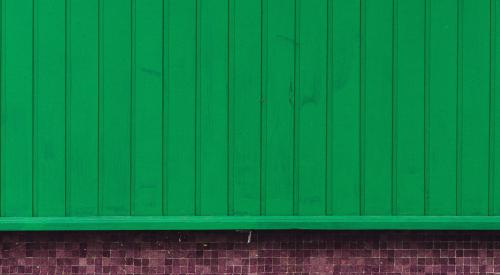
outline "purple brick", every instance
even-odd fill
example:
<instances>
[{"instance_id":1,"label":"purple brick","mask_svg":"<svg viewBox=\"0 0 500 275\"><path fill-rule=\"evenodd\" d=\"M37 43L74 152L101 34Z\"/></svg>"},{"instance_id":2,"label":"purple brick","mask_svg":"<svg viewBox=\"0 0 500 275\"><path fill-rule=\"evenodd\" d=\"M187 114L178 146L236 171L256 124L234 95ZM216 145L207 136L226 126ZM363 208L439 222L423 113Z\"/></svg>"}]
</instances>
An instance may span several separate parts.
<instances>
[{"instance_id":1,"label":"purple brick","mask_svg":"<svg viewBox=\"0 0 500 275\"><path fill-rule=\"evenodd\" d=\"M247 233L230 231L196 232L163 231L159 232L123 232L7 232L0 234L0 273L5 274L152 274L274 274L292 273L315 274L493 274L500 271L500 232L434 231L375 231L371 232L337 231L253 231L251 243L247 243Z\"/></svg>"}]
</instances>

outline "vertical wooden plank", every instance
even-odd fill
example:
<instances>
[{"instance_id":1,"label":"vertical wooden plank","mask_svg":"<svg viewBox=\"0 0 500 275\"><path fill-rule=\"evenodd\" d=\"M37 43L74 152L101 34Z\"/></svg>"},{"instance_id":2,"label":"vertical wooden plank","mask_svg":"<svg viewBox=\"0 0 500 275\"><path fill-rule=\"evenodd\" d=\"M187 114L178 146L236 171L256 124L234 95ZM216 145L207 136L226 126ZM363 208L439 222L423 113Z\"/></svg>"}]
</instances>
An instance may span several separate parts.
<instances>
[{"instance_id":1,"label":"vertical wooden plank","mask_svg":"<svg viewBox=\"0 0 500 275\"><path fill-rule=\"evenodd\" d=\"M329 97L332 102L331 118L329 123L333 124L333 131L329 141L332 147L329 157L331 164L330 168L332 191L332 213L336 215L358 215L360 211L360 111L360 0L333 0L332 29L329 34L332 38L333 48L331 53L334 65L330 72L333 76L333 84L329 91Z\"/></svg>"},{"instance_id":2,"label":"vertical wooden plank","mask_svg":"<svg viewBox=\"0 0 500 275\"><path fill-rule=\"evenodd\" d=\"M102 64L100 102L101 106L100 145L100 179L101 215L130 215L130 169L131 121L130 117L131 107L131 1L113 0L106 0L101 3L101 47L100 51Z\"/></svg>"},{"instance_id":3,"label":"vertical wooden plank","mask_svg":"<svg viewBox=\"0 0 500 275\"><path fill-rule=\"evenodd\" d=\"M230 183L233 187L233 207L234 215L260 215L260 146L261 96L261 1L247 0L231 0L230 18L232 29L230 45L230 84L230 127L231 131L230 136L231 153L230 164Z\"/></svg>"},{"instance_id":4,"label":"vertical wooden plank","mask_svg":"<svg viewBox=\"0 0 500 275\"><path fill-rule=\"evenodd\" d=\"M325 169L326 131L326 80L327 14L327 6L325 0L313 0L311 1L300 1L298 13L300 18L298 29L300 35L298 40L299 50L298 62L299 82L296 98L296 112L295 116L296 130L296 177L298 181L298 204L297 211L299 215L324 215L326 211L325 191L326 173Z\"/></svg>"},{"instance_id":5,"label":"vertical wooden plank","mask_svg":"<svg viewBox=\"0 0 500 275\"><path fill-rule=\"evenodd\" d=\"M64 0L35 0L35 26L34 43L35 47L34 104L34 177L34 216L65 216L65 153L66 149L65 142L65 60L65 17L66 8Z\"/></svg>"},{"instance_id":6,"label":"vertical wooden plank","mask_svg":"<svg viewBox=\"0 0 500 275\"><path fill-rule=\"evenodd\" d=\"M495 126L496 128L495 115L496 112L495 107L495 94L496 62L496 0L490 1L490 79L489 118L489 168L488 199L488 215L496 215L495 188L495 152L496 148L495 139Z\"/></svg>"},{"instance_id":7,"label":"vertical wooden plank","mask_svg":"<svg viewBox=\"0 0 500 275\"><path fill-rule=\"evenodd\" d=\"M6 15L5 10L6 8L5 1L1 1L0 4L0 70L0 216L4 216L5 198L4 194L5 182L5 155L4 151L5 143L5 89L5 53L6 27L5 29L6 21L5 19Z\"/></svg>"},{"instance_id":8,"label":"vertical wooden plank","mask_svg":"<svg viewBox=\"0 0 500 275\"><path fill-rule=\"evenodd\" d=\"M54 1L38 0L34 3L35 15L34 43L35 47L34 62L34 114L34 154L33 158L34 176L34 216L60 216L65 215L65 76L65 1Z\"/></svg>"},{"instance_id":9,"label":"vertical wooden plank","mask_svg":"<svg viewBox=\"0 0 500 275\"><path fill-rule=\"evenodd\" d=\"M32 104L33 96L32 92L33 82L33 0L4 0L3 4L4 28L4 39L3 82L2 106L3 112L2 123L3 127L2 150L2 163L3 167L2 176L2 216L32 216L33 211L32 198L32 179L33 175L32 166L33 146Z\"/></svg>"},{"instance_id":10,"label":"vertical wooden plank","mask_svg":"<svg viewBox=\"0 0 500 275\"><path fill-rule=\"evenodd\" d=\"M477 1L463 0L463 83L462 146L462 215L488 215L488 198L489 136L489 82L490 56L489 52L490 36L490 1L484 0Z\"/></svg>"},{"instance_id":11,"label":"vertical wooden plank","mask_svg":"<svg viewBox=\"0 0 500 275\"><path fill-rule=\"evenodd\" d=\"M428 57L429 67L429 165L428 215L456 215L456 141L457 87L457 7L457 0L445 0L443 1L428 1L430 12L430 31L429 38L430 52Z\"/></svg>"},{"instance_id":12,"label":"vertical wooden plank","mask_svg":"<svg viewBox=\"0 0 500 275\"><path fill-rule=\"evenodd\" d=\"M71 216L94 216L98 214L98 93L99 86L98 79L98 0L72 0L67 2L67 29L67 82L67 175L67 213Z\"/></svg>"},{"instance_id":13,"label":"vertical wooden plank","mask_svg":"<svg viewBox=\"0 0 500 275\"><path fill-rule=\"evenodd\" d=\"M365 12L366 16L365 25L366 30L365 63L365 151L365 191L364 214L369 215L390 215L392 210L392 89L392 78L393 70L392 65L393 41L393 0L366 0Z\"/></svg>"},{"instance_id":14,"label":"vertical wooden plank","mask_svg":"<svg viewBox=\"0 0 500 275\"><path fill-rule=\"evenodd\" d=\"M263 65L266 71L263 95L265 114L265 134L263 146L265 166L263 179L265 187L265 197L266 215L293 215L293 141L294 129L293 125L294 101L294 52L296 43L295 36L295 6L294 1L282 0L268 0L265 7L265 44L266 58Z\"/></svg>"},{"instance_id":15,"label":"vertical wooden plank","mask_svg":"<svg viewBox=\"0 0 500 275\"><path fill-rule=\"evenodd\" d=\"M456 177L457 177L456 186L457 191L456 194L456 202L457 206L456 209L457 215L462 215L462 141L463 121L462 117L463 111L463 0L459 0L457 3L457 68L457 129L456 134L457 144L456 151L457 149L456 159L457 170Z\"/></svg>"},{"instance_id":16,"label":"vertical wooden plank","mask_svg":"<svg viewBox=\"0 0 500 275\"><path fill-rule=\"evenodd\" d=\"M228 19L228 0L208 0L199 2L200 8L200 74L199 78L200 84L199 98L200 107L199 133L200 141L200 157L198 161L200 168L200 211L200 215L226 215L228 209L227 200L228 164L227 160L228 126Z\"/></svg>"},{"instance_id":17,"label":"vertical wooden plank","mask_svg":"<svg viewBox=\"0 0 500 275\"><path fill-rule=\"evenodd\" d=\"M425 26L425 0L398 0L398 15L397 22L398 26L397 43L397 116L396 120L397 138L397 159L396 164L397 204L396 215L424 215L424 209L424 48Z\"/></svg>"},{"instance_id":18,"label":"vertical wooden plank","mask_svg":"<svg viewBox=\"0 0 500 275\"><path fill-rule=\"evenodd\" d=\"M500 83L500 72L499 68L500 62L500 22L499 18L500 14L500 0L492 1L492 40L491 58L492 60L492 99L493 117L494 134L493 139L494 148L493 155L493 183L493 215L500 215L500 100L498 84Z\"/></svg>"},{"instance_id":19,"label":"vertical wooden plank","mask_svg":"<svg viewBox=\"0 0 500 275\"><path fill-rule=\"evenodd\" d=\"M133 159L134 166L133 177L134 198L133 205L133 215L162 215L162 210L162 131L163 93L162 89L163 71L162 65L163 47L162 35L163 29L163 2L158 0L135 1L134 17L135 33L134 66L133 125L133 141L134 146Z\"/></svg>"},{"instance_id":20,"label":"vertical wooden plank","mask_svg":"<svg viewBox=\"0 0 500 275\"><path fill-rule=\"evenodd\" d=\"M326 149L325 147L326 155L325 161L326 173L325 177L326 182L325 195L326 215L332 215L333 207L333 194L332 189L333 185L332 178L332 160L331 158L333 154L331 136L333 131L332 116L333 111L332 108L333 105L331 92L333 85L333 74L331 73L333 66L333 40L332 36L333 20L333 0L327 0L327 43L326 62L327 62L326 75L327 82L326 91Z\"/></svg>"},{"instance_id":21,"label":"vertical wooden plank","mask_svg":"<svg viewBox=\"0 0 500 275\"><path fill-rule=\"evenodd\" d=\"M195 107L196 83L196 0L172 0L165 2L165 70L165 99L164 103L165 121L164 129L165 151L165 188L166 194L165 213L169 215L195 215L195 141L196 117Z\"/></svg>"}]
</instances>

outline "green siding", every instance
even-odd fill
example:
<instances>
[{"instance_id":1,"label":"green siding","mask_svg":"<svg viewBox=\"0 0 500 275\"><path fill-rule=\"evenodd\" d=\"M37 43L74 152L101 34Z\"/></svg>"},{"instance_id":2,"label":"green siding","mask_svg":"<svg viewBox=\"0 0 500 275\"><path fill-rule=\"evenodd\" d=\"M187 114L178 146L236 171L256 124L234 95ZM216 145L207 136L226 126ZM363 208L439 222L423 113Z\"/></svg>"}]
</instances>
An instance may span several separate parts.
<instances>
[{"instance_id":1,"label":"green siding","mask_svg":"<svg viewBox=\"0 0 500 275\"><path fill-rule=\"evenodd\" d=\"M500 229L499 98L496 94L499 77L499 0L94 0L2 0L0 14L0 230L184 229Z\"/></svg>"}]
</instances>

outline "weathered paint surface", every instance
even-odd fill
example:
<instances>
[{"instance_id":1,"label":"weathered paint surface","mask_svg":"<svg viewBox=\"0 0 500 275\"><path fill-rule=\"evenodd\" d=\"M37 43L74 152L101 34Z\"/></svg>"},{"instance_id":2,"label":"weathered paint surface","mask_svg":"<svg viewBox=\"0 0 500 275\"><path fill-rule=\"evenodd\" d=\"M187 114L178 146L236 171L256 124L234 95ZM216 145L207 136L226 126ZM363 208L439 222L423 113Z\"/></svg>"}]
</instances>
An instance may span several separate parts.
<instances>
[{"instance_id":1,"label":"weathered paint surface","mask_svg":"<svg viewBox=\"0 0 500 275\"><path fill-rule=\"evenodd\" d=\"M0 18L0 211L10 230L25 223L43 223L44 219L28 219L32 217L70 217L75 224L81 216L84 230L99 226L100 219L82 220L86 217L102 216L111 229L116 216L121 217L119 228L126 229L126 216L156 217L150 221L155 226L168 216L163 227L210 228L208 220L192 218L198 216L224 217L235 216L243 219L227 220L231 229L251 215L251 228L274 227L273 222L285 227L315 228L311 220L326 218L320 228L350 227L340 217L347 217L351 227L374 228L378 218L388 216L419 217L404 229L422 222L421 228L446 227L435 220L426 220L426 216L446 216L449 227L463 228L456 216L500 216L500 101L496 95L499 73L499 0L57 0L2 0ZM130 219L131 228L148 228L148 218ZM491 222L487 227L495 227L499 220L493 217L474 220L475 227ZM350 217L365 216L361 227ZM47 220L59 230L61 220ZM383 221L397 223L397 217ZM258 216L269 216L259 222ZM303 219L295 216L317 217Z\"/></svg>"}]
</instances>

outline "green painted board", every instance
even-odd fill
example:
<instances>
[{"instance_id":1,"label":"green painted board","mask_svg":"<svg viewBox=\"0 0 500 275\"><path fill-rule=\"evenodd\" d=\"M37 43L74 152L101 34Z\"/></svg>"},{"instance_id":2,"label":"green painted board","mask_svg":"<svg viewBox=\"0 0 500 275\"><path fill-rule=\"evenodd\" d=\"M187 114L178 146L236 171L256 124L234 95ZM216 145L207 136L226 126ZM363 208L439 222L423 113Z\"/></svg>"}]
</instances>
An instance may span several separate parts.
<instances>
[{"instance_id":1,"label":"green painted board","mask_svg":"<svg viewBox=\"0 0 500 275\"><path fill-rule=\"evenodd\" d=\"M500 195L500 168L500 135L498 134L500 130L500 100L497 94L499 90L496 87L496 83L500 83L500 72L497 66L500 55L500 48L498 42L500 38L500 32L495 31L500 29L500 20L497 19L497 15L500 11L500 2L498 0L492 2L491 11L491 27L490 50L491 57L490 77L491 89L490 98L491 102L490 115L490 176L489 180L490 186L489 192L490 214L495 215L500 214L500 199L494 199Z\"/></svg>"},{"instance_id":2,"label":"green painted board","mask_svg":"<svg viewBox=\"0 0 500 275\"><path fill-rule=\"evenodd\" d=\"M332 0L330 16L332 18L329 30L331 49L328 54L332 60L329 67L328 73L332 80L327 92L328 101L329 115L327 119L327 126L331 128L327 135L327 147L332 148L328 152L327 159L329 174L327 184L331 185L331 208L329 212L334 215L359 215L361 211L361 161L360 140L361 120L360 108L361 98L361 86L360 82L361 76L361 27L360 23L361 7L361 0Z\"/></svg>"},{"instance_id":3,"label":"green painted board","mask_svg":"<svg viewBox=\"0 0 500 275\"><path fill-rule=\"evenodd\" d=\"M261 2L252 0L230 0L229 21L229 46L231 50L229 54L229 117L229 156L229 181L228 198L230 215L259 215L261 210L260 200L261 190L261 89L262 82L261 75L261 41L262 27Z\"/></svg>"},{"instance_id":4,"label":"green painted board","mask_svg":"<svg viewBox=\"0 0 500 275\"><path fill-rule=\"evenodd\" d=\"M132 67L132 1L112 0L100 1L99 18L99 146L99 215L131 215L131 169L132 165L131 158L132 142L131 138L132 128Z\"/></svg>"},{"instance_id":5,"label":"green painted board","mask_svg":"<svg viewBox=\"0 0 500 275\"><path fill-rule=\"evenodd\" d=\"M320 0L305 1L300 0L296 6L298 19L296 25L297 40L300 46L296 52L296 69L295 126L295 164L294 169L296 186L295 195L295 215L324 215L326 211L326 199L325 195L326 187L326 114L327 44L327 2Z\"/></svg>"},{"instance_id":6,"label":"green painted board","mask_svg":"<svg viewBox=\"0 0 500 275\"><path fill-rule=\"evenodd\" d=\"M227 215L228 211L228 113L229 106L228 99L228 17L229 4L228 0L207 0L198 2L197 19L199 25L198 30L197 42L198 62L197 66L198 74L197 106L198 110L197 123L197 158L196 162L197 170L197 186L196 191L198 196L196 214L201 215Z\"/></svg>"},{"instance_id":7,"label":"green painted board","mask_svg":"<svg viewBox=\"0 0 500 275\"><path fill-rule=\"evenodd\" d=\"M364 173L363 181L364 185L364 203L362 211L366 215L391 215L393 210L392 199L393 180L392 175L393 153L392 149L393 135L393 62L392 58L393 52L393 0L365 0L364 11L365 17L363 22L364 34L364 59L363 68L364 72L363 81L363 91L364 95L363 102L363 142L364 148L363 153L364 163L363 167Z\"/></svg>"},{"instance_id":8,"label":"green painted board","mask_svg":"<svg viewBox=\"0 0 500 275\"><path fill-rule=\"evenodd\" d=\"M10 0L2 2L2 65L1 69L2 75L2 85L1 98L2 108L1 113L2 117L1 160L2 169L1 174L2 179L1 186L1 208L2 216L33 216L33 97L34 79L33 56L34 51L33 46L33 0Z\"/></svg>"},{"instance_id":9,"label":"green painted board","mask_svg":"<svg viewBox=\"0 0 500 275\"><path fill-rule=\"evenodd\" d=\"M195 186L196 176L196 106L197 52L197 45L196 41L197 29L197 17L196 0L172 0L165 2L163 19L164 33L164 54L163 103L164 109L163 130L163 167L164 193L163 198L164 214L171 215L194 215L196 192Z\"/></svg>"},{"instance_id":10,"label":"green painted board","mask_svg":"<svg viewBox=\"0 0 500 275\"><path fill-rule=\"evenodd\" d=\"M132 215L162 215L163 211L163 166L163 152L162 148L163 142L163 73L163 38L163 4L161 0L154 0L140 1L134 0L133 4L132 55L132 104L131 125L132 129L131 146L131 178L131 208Z\"/></svg>"},{"instance_id":11,"label":"green painted board","mask_svg":"<svg viewBox=\"0 0 500 275\"><path fill-rule=\"evenodd\" d=\"M463 229L500 230L500 102L498 95L500 52L499 0L73 0L2 0L0 7L0 230L132 230L299 229Z\"/></svg>"},{"instance_id":12,"label":"green painted board","mask_svg":"<svg viewBox=\"0 0 500 275\"><path fill-rule=\"evenodd\" d=\"M294 1L282 0L264 0L262 10L263 17L262 34L262 63L262 106L262 143L261 147L262 155L262 184L263 192L261 199L263 206L263 215L293 215L294 209L294 115L295 88L295 47L296 43L295 32L295 19L296 9Z\"/></svg>"},{"instance_id":13,"label":"green painted board","mask_svg":"<svg viewBox=\"0 0 500 275\"><path fill-rule=\"evenodd\" d=\"M461 150L461 187L458 191L461 195L460 215L488 215L489 169L489 136L490 78L490 1L476 1L464 0L460 7L462 10L460 28L462 34L460 52L461 57L460 72L461 97L460 108L461 124L459 125L462 138L460 146Z\"/></svg>"},{"instance_id":14,"label":"green painted board","mask_svg":"<svg viewBox=\"0 0 500 275\"><path fill-rule=\"evenodd\" d=\"M426 45L427 49L426 78L427 146L427 172L426 176L428 181L426 215L456 215L457 191L457 171L456 159L457 153L457 41L458 26L455 19L458 11L457 1L448 0L446 1L431 1L427 7L432 23L426 28L428 32Z\"/></svg>"},{"instance_id":15,"label":"green painted board","mask_svg":"<svg viewBox=\"0 0 500 275\"><path fill-rule=\"evenodd\" d=\"M98 0L73 0L67 2L66 55L66 157L66 214L70 216L97 216L99 207L99 160L98 156L99 148L99 54L99 9Z\"/></svg>"},{"instance_id":16,"label":"green painted board","mask_svg":"<svg viewBox=\"0 0 500 275\"><path fill-rule=\"evenodd\" d=\"M64 1L41 0L35 2L34 11L34 47L33 51L34 65L34 83L32 92L33 100L33 179L33 216L65 216L65 208L66 192L65 188L66 170L65 162L66 156L66 126L66 74L65 19L66 12Z\"/></svg>"},{"instance_id":17,"label":"green painted board","mask_svg":"<svg viewBox=\"0 0 500 275\"><path fill-rule=\"evenodd\" d=\"M396 75L395 88L394 116L395 138L393 142L395 149L394 155L395 163L394 171L395 177L395 206L394 213L398 215L423 215L425 211L424 206L424 173L424 157L425 153L424 142L424 116L424 97L425 75L424 71L425 51L425 1L397 0L397 5L395 9L395 19L397 23L397 34L395 40L395 55L394 71Z\"/></svg>"}]
</instances>

